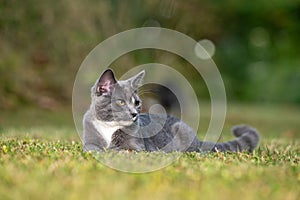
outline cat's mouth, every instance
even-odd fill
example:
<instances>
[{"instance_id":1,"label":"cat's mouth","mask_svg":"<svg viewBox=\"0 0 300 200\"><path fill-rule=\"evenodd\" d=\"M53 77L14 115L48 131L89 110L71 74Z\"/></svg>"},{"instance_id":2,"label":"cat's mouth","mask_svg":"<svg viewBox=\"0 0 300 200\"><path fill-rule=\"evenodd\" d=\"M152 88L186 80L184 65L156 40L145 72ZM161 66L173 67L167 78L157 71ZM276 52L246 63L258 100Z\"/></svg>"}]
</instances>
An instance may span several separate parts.
<instances>
[{"instance_id":1,"label":"cat's mouth","mask_svg":"<svg viewBox=\"0 0 300 200\"><path fill-rule=\"evenodd\" d=\"M132 118L133 122L137 122L136 121L138 117L136 116L135 116Z\"/></svg>"}]
</instances>

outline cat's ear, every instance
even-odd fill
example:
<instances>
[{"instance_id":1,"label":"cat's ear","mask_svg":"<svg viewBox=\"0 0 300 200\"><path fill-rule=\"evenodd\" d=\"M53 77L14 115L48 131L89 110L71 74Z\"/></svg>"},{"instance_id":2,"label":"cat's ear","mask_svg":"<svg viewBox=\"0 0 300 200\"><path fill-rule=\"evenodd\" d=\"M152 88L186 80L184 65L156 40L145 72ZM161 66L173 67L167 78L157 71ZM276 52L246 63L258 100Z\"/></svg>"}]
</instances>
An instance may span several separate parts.
<instances>
[{"instance_id":1,"label":"cat's ear","mask_svg":"<svg viewBox=\"0 0 300 200\"><path fill-rule=\"evenodd\" d=\"M117 82L114 75L113 71L110 69L106 69L108 70L105 70L98 80L96 87L96 92L97 96L106 95L112 94L111 93L114 86Z\"/></svg>"},{"instance_id":2,"label":"cat's ear","mask_svg":"<svg viewBox=\"0 0 300 200\"><path fill-rule=\"evenodd\" d=\"M136 89L140 86L145 75L145 71L144 70L142 71L128 80L131 82L131 86L135 89Z\"/></svg>"}]
</instances>

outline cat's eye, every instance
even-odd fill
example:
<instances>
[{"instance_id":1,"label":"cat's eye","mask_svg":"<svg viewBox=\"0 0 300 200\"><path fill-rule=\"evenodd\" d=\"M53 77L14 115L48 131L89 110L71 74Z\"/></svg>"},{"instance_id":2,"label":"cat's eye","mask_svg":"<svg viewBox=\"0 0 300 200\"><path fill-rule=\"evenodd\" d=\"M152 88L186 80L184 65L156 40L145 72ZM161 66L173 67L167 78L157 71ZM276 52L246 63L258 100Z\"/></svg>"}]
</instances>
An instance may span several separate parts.
<instances>
[{"instance_id":1,"label":"cat's eye","mask_svg":"<svg viewBox=\"0 0 300 200\"><path fill-rule=\"evenodd\" d=\"M118 100L116 101L118 105L123 106L125 105L125 101L123 100Z\"/></svg>"},{"instance_id":2,"label":"cat's eye","mask_svg":"<svg viewBox=\"0 0 300 200\"><path fill-rule=\"evenodd\" d=\"M140 105L140 101L135 101L135 103L134 103L136 107Z\"/></svg>"}]
</instances>

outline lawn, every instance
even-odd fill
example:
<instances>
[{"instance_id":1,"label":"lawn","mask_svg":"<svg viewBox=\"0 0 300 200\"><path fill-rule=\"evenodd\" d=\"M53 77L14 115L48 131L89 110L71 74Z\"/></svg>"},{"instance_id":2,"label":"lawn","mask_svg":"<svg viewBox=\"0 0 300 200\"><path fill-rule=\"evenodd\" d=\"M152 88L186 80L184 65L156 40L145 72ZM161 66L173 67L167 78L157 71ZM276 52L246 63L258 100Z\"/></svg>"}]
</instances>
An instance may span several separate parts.
<instances>
[{"instance_id":1,"label":"lawn","mask_svg":"<svg viewBox=\"0 0 300 200\"><path fill-rule=\"evenodd\" d=\"M282 199L295 200L300 198L300 122L300 109L291 106L257 105L245 105L236 104L228 106L227 118L221 140L226 140L232 138L229 132L231 125L243 123L254 125L261 133L261 141L259 149L251 154L241 153L214 153L208 154L188 153L184 154L172 164L158 171L139 174L135 174L120 172L105 166L88 153L83 153L79 137L73 125L71 109L55 111L44 111L28 108L12 112L4 111L0 113L0 199L154 199L266 199ZM157 157L157 162L164 154L138 153L131 152L125 156L135 155L142 159L149 156ZM201 124L205 127L209 118L208 111L204 109Z\"/></svg>"}]
</instances>

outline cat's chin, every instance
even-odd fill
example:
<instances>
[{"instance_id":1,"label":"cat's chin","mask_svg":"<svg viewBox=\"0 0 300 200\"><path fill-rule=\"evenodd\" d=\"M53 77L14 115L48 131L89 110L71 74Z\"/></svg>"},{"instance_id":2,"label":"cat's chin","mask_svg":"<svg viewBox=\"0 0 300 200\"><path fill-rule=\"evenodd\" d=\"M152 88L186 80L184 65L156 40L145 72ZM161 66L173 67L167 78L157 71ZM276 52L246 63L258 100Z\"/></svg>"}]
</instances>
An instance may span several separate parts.
<instances>
[{"instance_id":1,"label":"cat's chin","mask_svg":"<svg viewBox=\"0 0 300 200\"><path fill-rule=\"evenodd\" d=\"M105 122L107 125L112 127L117 126L124 127L132 125L134 122L135 121L132 120L128 121L115 121Z\"/></svg>"},{"instance_id":2,"label":"cat's chin","mask_svg":"<svg viewBox=\"0 0 300 200\"><path fill-rule=\"evenodd\" d=\"M119 124L120 122L120 126L129 126L133 124L135 122L133 121L120 121Z\"/></svg>"},{"instance_id":3,"label":"cat's chin","mask_svg":"<svg viewBox=\"0 0 300 200\"><path fill-rule=\"evenodd\" d=\"M136 122L138 117L136 116L132 118L132 122Z\"/></svg>"}]
</instances>

